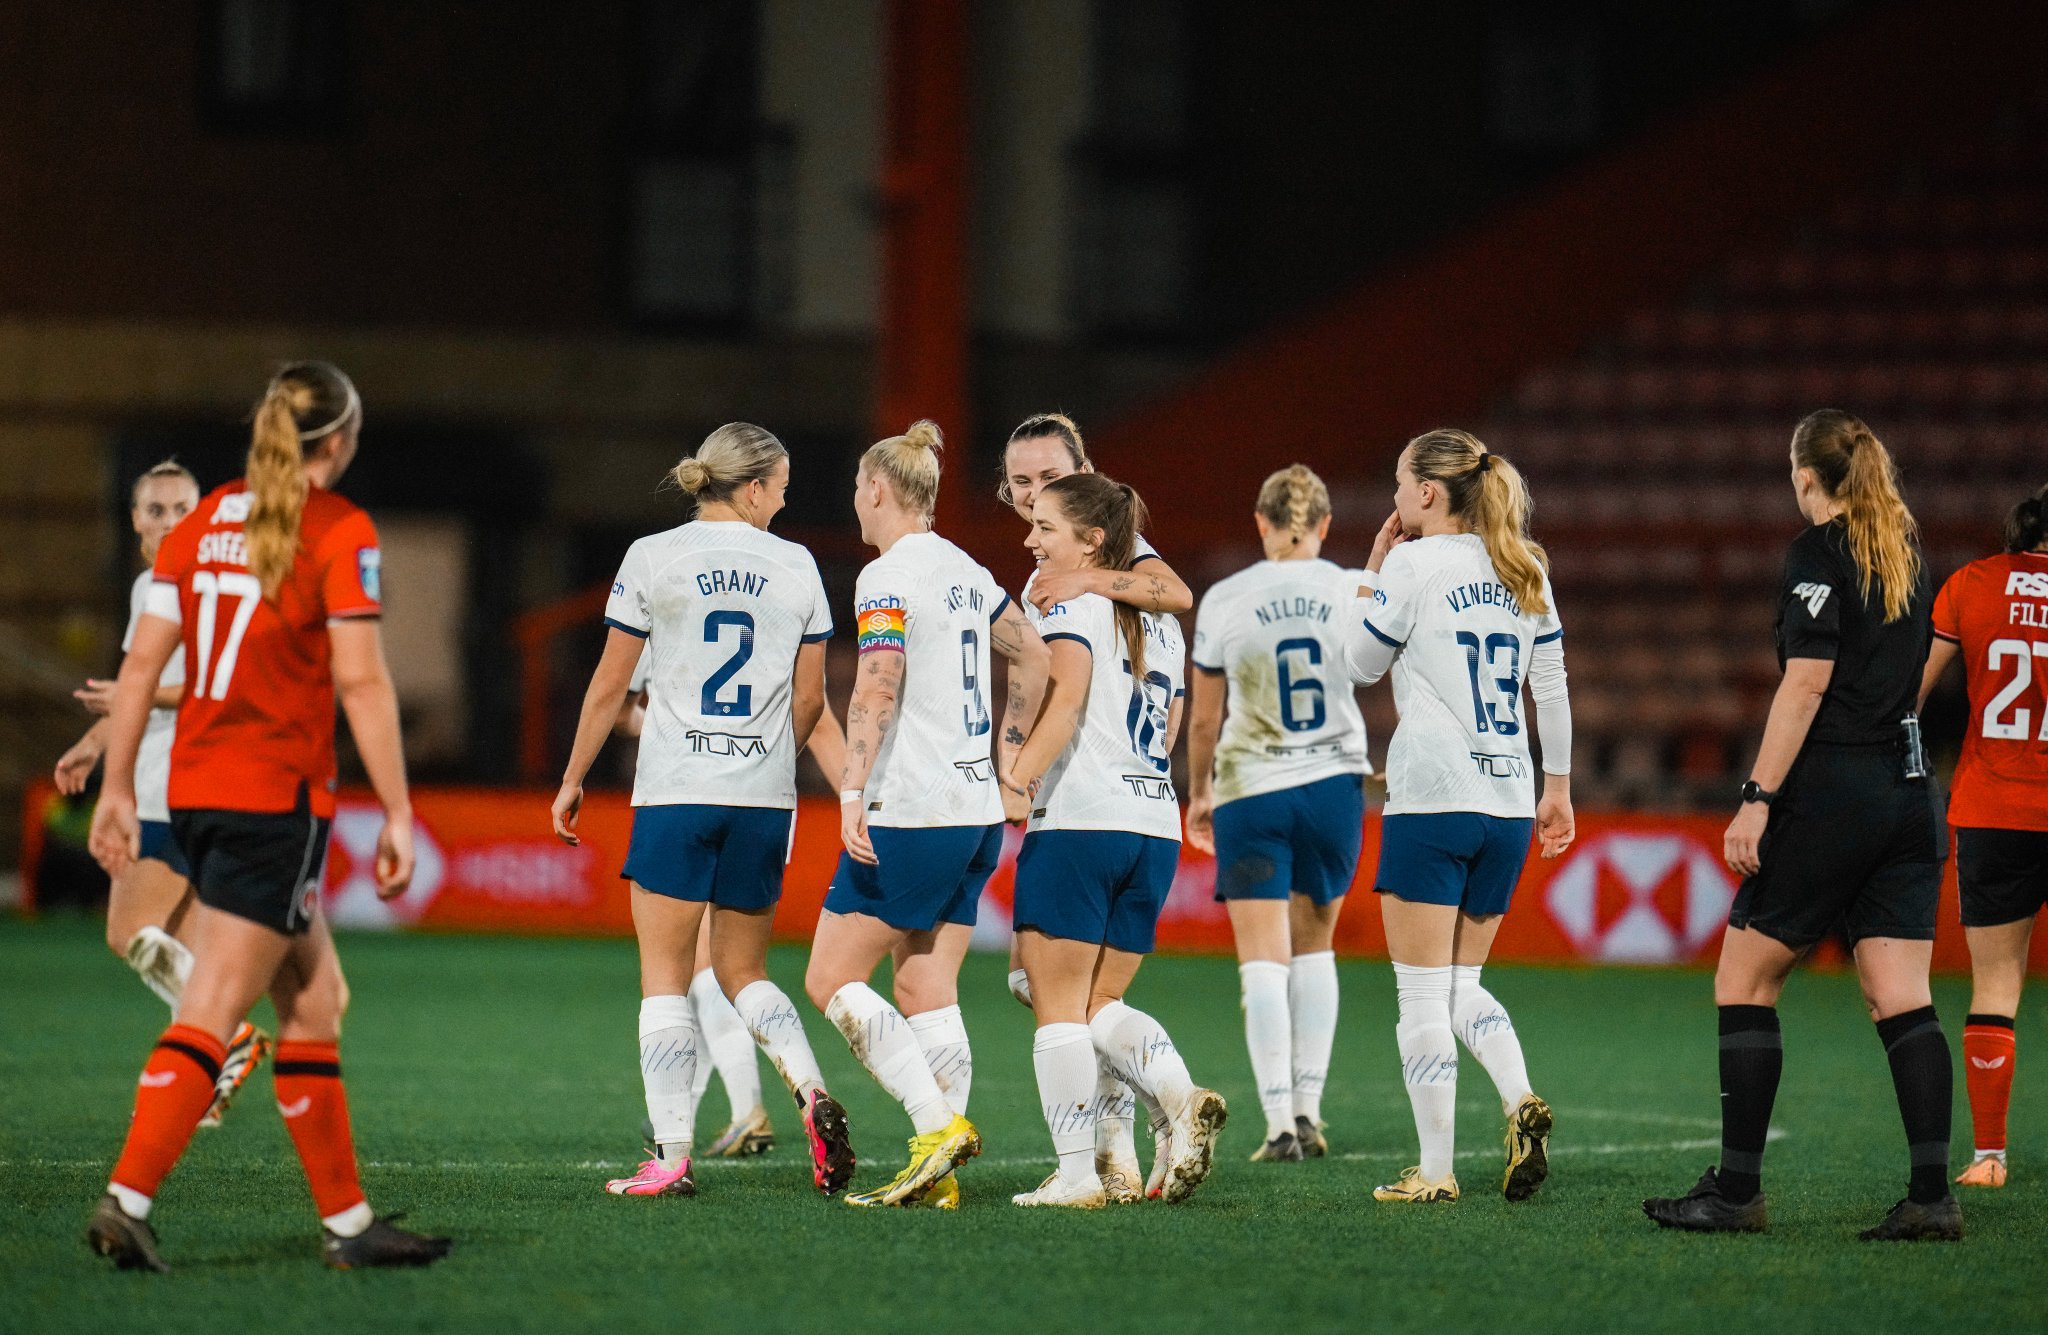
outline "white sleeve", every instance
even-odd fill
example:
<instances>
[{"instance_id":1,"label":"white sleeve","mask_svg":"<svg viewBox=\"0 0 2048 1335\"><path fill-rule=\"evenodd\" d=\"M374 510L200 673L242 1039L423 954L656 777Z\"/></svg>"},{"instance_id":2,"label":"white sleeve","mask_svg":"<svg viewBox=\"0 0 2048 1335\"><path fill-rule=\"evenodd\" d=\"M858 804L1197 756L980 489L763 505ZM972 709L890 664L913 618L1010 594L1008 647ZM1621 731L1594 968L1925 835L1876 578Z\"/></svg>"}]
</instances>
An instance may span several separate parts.
<instances>
[{"instance_id":1,"label":"white sleeve","mask_svg":"<svg viewBox=\"0 0 2048 1335\"><path fill-rule=\"evenodd\" d=\"M646 551L643 540L634 543L627 552L608 598L604 618L605 624L645 639L650 634L652 623L647 584L648 575Z\"/></svg>"},{"instance_id":2,"label":"white sleeve","mask_svg":"<svg viewBox=\"0 0 2048 1335\"><path fill-rule=\"evenodd\" d=\"M1563 775L1571 773L1572 725L1561 631L1556 631L1547 638L1538 640L1532 650L1528 684L1533 699L1545 773Z\"/></svg>"},{"instance_id":3,"label":"white sleeve","mask_svg":"<svg viewBox=\"0 0 2048 1335\"><path fill-rule=\"evenodd\" d=\"M177 584L153 579L140 612L166 620L177 626L182 626L182 611Z\"/></svg>"},{"instance_id":4,"label":"white sleeve","mask_svg":"<svg viewBox=\"0 0 2048 1335\"><path fill-rule=\"evenodd\" d=\"M1405 644L1413 624L1415 579L1411 561L1399 546L1389 553L1376 579L1371 572L1362 572L1363 585L1372 589L1371 596L1356 599L1346 631L1346 651L1354 681L1369 686L1385 674Z\"/></svg>"},{"instance_id":5,"label":"white sleeve","mask_svg":"<svg viewBox=\"0 0 2048 1335\"><path fill-rule=\"evenodd\" d=\"M802 642L806 644L820 642L831 638L834 633L834 625L827 596L814 559L810 563L813 607L803 629Z\"/></svg>"},{"instance_id":6,"label":"white sleeve","mask_svg":"<svg viewBox=\"0 0 2048 1335\"><path fill-rule=\"evenodd\" d=\"M1192 660L1196 669L1212 673L1221 673L1227 670L1228 662L1227 626L1230 620L1227 596L1212 587L1203 597L1197 608Z\"/></svg>"},{"instance_id":7,"label":"white sleeve","mask_svg":"<svg viewBox=\"0 0 2048 1335\"><path fill-rule=\"evenodd\" d=\"M1035 620L1042 640L1048 643L1062 639L1077 641L1093 654L1094 648L1091 638L1092 627L1083 602L1079 599L1074 603L1056 604Z\"/></svg>"}]
</instances>

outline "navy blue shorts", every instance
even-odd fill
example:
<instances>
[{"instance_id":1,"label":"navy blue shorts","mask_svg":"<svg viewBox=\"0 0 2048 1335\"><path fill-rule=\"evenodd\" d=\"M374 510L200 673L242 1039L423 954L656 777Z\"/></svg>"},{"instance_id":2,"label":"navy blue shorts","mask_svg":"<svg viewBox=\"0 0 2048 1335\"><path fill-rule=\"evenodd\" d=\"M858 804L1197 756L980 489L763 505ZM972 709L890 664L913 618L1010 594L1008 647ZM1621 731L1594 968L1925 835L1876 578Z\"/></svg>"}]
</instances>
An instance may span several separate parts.
<instances>
[{"instance_id":1,"label":"navy blue shorts","mask_svg":"<svg viewBox=\"0 0 2048 1335\"><path fill-rule=\"evenodd\" d=\"M158 860L189 881L191 877L190 868L172 833L172 827L168 821L142 820L140 824L140 858Z\"/></svg>"},{"instance_id":2,"label":"navy blue shorts","mask_svg":"<svg viewBox=\"0 0 2048 1335\"><path fill-rule=\"evenodd\" d=\"M1246 899L1286 900L1291 892L1305 895L1322 906L1347 893L1355 874L1361 848L1365 806L1362 778L1355 775L1338 775L1300 786L1242 798L1215 807L1213 816L1217 858L1215 900Z\"/></svg>"},{"instance_id":3,"label":"navy blue shorts","mask_svg":"<svg viewBox=\"0 0 2048 1335\"><path fill-rule=\"evenodd\" d=\"M998 865L1002 846L1002 823L985 826L918 828L868 827L868 834L880 863L873 867L842 853L823 906L834 914L864 914L903 931L928 931L942 922L973 926L981 893Z\"/></svg>"},{"instance_id":4,"label":"navy blue shorts","mask_svg":"<svg viewBox=\"0 0 2048 1335\"><path fill-rule=\"evenodd\" d=\"M1156 925L1177 871L1179 841L1119 831L1042 830L1026 836L1016 865L1013 920L1016 929L1033 928L1048 936L1102 945L1135 954L1148 954L1154 949Z\"/></svg>"},{"instance_id":5,"label":"navy blue shorts","mask_svg":"<svg viewBox=\"0 0 2048 1335\"><path fill-rule=\"evenodd\" d=\"M630 844L622 876L649 891L684 900L706 902L729 909L756 911L772 907L779 899L794 813L790 809L686 804L641 806L635 809Z\"/></svg>"},{"instance_id":6,"label":"navy blue shorts","mask_svg":"<svg viewBox=\"0 0 2048 1335\"><path fill-rule=\"evenodd\" d=\"M1382 817L1380 858L1374 884L1377 890L1410 902L1448 905L1474 916L1505 914L1527 858L1534 829L1533 818L1504 818L1468 812L1391 814Z\"/></svg>"}]
</instances>

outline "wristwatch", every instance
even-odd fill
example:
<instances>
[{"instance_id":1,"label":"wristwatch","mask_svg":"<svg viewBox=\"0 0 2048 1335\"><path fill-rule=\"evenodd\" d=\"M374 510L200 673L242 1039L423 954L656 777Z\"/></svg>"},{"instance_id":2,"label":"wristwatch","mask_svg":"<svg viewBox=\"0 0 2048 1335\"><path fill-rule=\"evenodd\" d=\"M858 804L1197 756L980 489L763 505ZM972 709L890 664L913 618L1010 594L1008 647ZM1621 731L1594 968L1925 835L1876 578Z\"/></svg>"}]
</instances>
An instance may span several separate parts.
<instances>
[{"instance_id":1,"label":"wristwatch","mask_svg":"<svg viewBox=\"0 0 2048 1335\"><path fill-rule=\"evenodd\" d=\"M1760 803L1768 807L1778 795L1776 792L1764 789L1757 781L1751 779L1744 782L1740 791L1741 803Z\"/></svg>"}]
</instances>

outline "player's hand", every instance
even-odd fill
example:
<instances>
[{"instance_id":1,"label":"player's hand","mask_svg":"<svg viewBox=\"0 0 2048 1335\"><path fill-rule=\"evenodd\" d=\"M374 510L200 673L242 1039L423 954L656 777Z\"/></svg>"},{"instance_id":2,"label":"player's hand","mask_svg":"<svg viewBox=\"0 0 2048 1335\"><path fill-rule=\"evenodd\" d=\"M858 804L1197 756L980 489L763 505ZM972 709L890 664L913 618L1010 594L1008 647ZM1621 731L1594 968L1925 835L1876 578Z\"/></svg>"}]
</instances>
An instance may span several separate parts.
<instances>
[{"instance_id":1,"label":"player's hand","mask_svg":"<svg viewBox=\"0 0 2048 1335\"><path fill-rule=\"evenodd\" d=\"M116 682L111 680L88 679L85 687L72 692L74 698L79 700L88 712L100 717L106 717L111 714Z\"/></svg>"},{"instance_id":2,"label":"player's hand","mask_svg":"<svg viewBox=\"0 0 2048 1335\"><path fill-rule=\"evenodd\" d=\"M54 768L54 783L61 794L75 796L82 793L104 749L95 738L89 737L80 740L62 755Z\"/></svg>"},{"instance_id":3,"label":"player's hand","mask_svg":"<svg viewBox=\"0 0 2048 1335\"><path fill-rule=\"evenodd\" d=\"M1192 797L1185 817L1184 834L1186 842L1198 851L1213 856L1215 851L1213 828L1213 797Z\"/></svg>"},{"instance_id":4,"label":"player's hand","mask_svg":"<svg viewBox=\"0 0 2048 1335\"><path fill-rule=\"evenodd\" d=\"M1005 785L1001 787L1000 794L1004 820L1012 825L1022 824L1028 820L1031 812L1031 799L1027 794L1014 791Z\"/></svg>"},{"instance_id":5,"label":"player's hand","mask_svg":"<svg viewBox=\"0 0 2048 1335\"><path fill-rule=\"evenodd\" d=\"M857 861L870 866L879 865L879 859L874 850L868 833L866 817L866 804L863 797L841 801L842 841L848 853Z\"/></svg>"},{"instance_id":6,"label":"player's hand","mask_svg":"<svg viewBox=\"0 0 2048 1335\"><path fill-rule=\"evenodd\" d=\"M1555 792L1546 792L1538 802L1536 815L1541 857L1551 860L1559 857L1569 848L1575 836L1575 818L1570 798Z\"/></svg>"},{"instance_id":7,"label":"player's hand","mask_svg":"<svg viewBox=\"0 0 2048 1335\"><path fill-rule=\"evenodd\" d=\"M415 866L412 820L409 810L395 817L388 813L377 841L374 871L379 899L389 900L399 896L408 888Z\"/></svg>"},{"instance_id":8,"label":"player's hand","mask_svg":"<svg viewBox=\"0 0 2048 1335\"><path fill-rule=\"evenodd\" d=\"M583 796L583 790L580 784L574 784L564 781L552 805L552 823L554 831L564 842L572 846L577 846L581 843L575 831Z\"/></svg>"},{"instance_id":9,"label":"player's hand","mask_svg":"<svg viewBox=\"0 0 2048 1335\"><path fill-rule=\"evenodd\" d=\"M133 793L120 794L103 791L95 808L87 844L95 859L110 876L119 876L139 857L141 832Z\"/></svg>"},{"instance_id":10,"label":"player's hand","mask_svg":"<svg viewBox=\"0 0 2048 1335\"><path fill-rule=\"evenodd\" d=\"M1743 877L1754 875L1760 870L1760 844L1767 825L1768 809L1761 801L1742 804L1724 834L1724 861L1732 872Z\"/></svg>"},{"instance_id":11,"label":"player's hand","mask_svg":"<svg viewBox=\"0 0 2048 1335\"><path fill-rule=\"evenodd\" d=\"M1375 573L1379 572L1386 557L1396 547L1409 538L1401 524L1398 510L1387 518L1376 535L1366 567Z\"/></svg>"},{"instance_id":12,"label":"player's hand","mask_svg":"<svg viewBox=\"0 0 2048 1335\"><path fill-rule=\"evenodd\" d=\"M1029 592L1029 599L1041 614L1046 614L1056 605L1076 598L1090 591L1090 571L1047 572L1041 568L1033 579Z\"/></svg>"}]
</instances>

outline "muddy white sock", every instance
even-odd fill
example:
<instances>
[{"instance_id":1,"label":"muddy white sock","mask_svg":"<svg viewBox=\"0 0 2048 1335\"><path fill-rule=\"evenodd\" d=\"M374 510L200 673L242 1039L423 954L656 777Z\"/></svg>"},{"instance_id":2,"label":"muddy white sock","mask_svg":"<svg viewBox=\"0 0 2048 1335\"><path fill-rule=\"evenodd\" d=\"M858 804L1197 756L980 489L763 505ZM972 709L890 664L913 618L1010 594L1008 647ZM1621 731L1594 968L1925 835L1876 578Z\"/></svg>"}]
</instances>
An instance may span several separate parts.
<instances>
[{"instance_id":1,"label":"muddy white sock","mask_svg":"<svg viewBox=\"0 0 2048 1335\"><path fill-rule=\"evenodd\" d=\"M825 1013L847 1041L853 1053L887 1093L905 1107L917 1134L924 1135L944 1129L953 1115L912 1032L899 1012L864 982L852 982L841 987L828 1001Z\"/></svg>"},{"instance_id":2,"label":"muddy white sock","mask_svg":"<svg viewBox=\"0 0 2048 1335\"><path fill-rule=\"evenodd\" d=\"M805 1034L795 1006L781 989L767 979L759 979L744 987L732 1003L758 1046L766 1054L800 1108L808 1108L812 1092L824 1090L823 1078Z\"/></svg>"}]
</instances>

